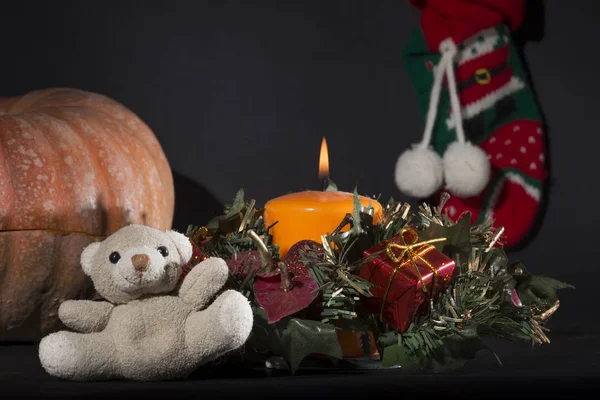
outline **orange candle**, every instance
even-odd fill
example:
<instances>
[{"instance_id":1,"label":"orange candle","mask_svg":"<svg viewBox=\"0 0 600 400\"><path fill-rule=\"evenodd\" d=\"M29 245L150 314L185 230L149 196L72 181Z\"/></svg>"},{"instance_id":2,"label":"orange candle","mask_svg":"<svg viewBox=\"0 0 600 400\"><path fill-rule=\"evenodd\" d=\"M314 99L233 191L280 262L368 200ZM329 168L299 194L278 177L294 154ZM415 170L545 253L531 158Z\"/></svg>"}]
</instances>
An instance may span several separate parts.
<instances>
[{"instance_id":1,"label":"orange candle","mask_svg":"<svg viewBox=\"0 0 600 400\"><path fill-rule=\"evenodd\" d=\"M279 245L280 255L283 258L292 245L302 240L313 240L321 243L321 236L333 232L342 221L347 213L352 214L354 203L353 194L339 191L303 191L282 196L267 202L264 211L265 222L267 226L279 221L270 231L273 237L273 243ZM360 202L366 207L370 204L374 207L374 224L380 218L382 211L382 205L375 200L359 195ZM343 231L349 230L348 225Z\"/></svg>"},{"instance_id":2,"label":"orange candle","mask_svg":"<svg viewBox=\"0 0 600 400\"><path fill-rule=\"evenodd\" d=\"M274 223L278 222L270 231L273 237L273 243L279 245L281 258L283 258L292 245L302 240L313 240L320 243L322 235L333 232L342 221L347 213L352 214L354 205L354 194L338 191L304 191L288 194L268 201L265 205L264 214L265 224L269 226ZM323 137L320 156L319 176L328 176L329 170L327 145ZM380 219L382 212L382 205L375 200L364 196L359 196L360 202L366 207L370 205L374 208L373 220L374 224ZM342 231L346 231L350 228L346 226Z\"/></svg>"},{"instance_id":3,"label":"orange candle","mask_svg":"<svg viewBox=\"0 0 600 400\"><path fill-rule=\"evenodd\" d=\"M352 214L354 207L354 194L340 191L304 191L285 195L271 200L265 204L264 217L267 227L277 222L270 232L273 237L273 243L279 245L281 258L283 258L292 245L302 240L313 240L321 244L321 236L334 231L348 213ZM337 330L338 337L344 358L350 359L357 358L362 358L366 355L362 345L361 333L354 331L345 331ZM329 177L329 165L327 145L323 137L319 162L319 178L325 178ZM364 196L359 196L360 203L367 208L370 204L373 208L373 223L377 223L380 219L382 214L382 205L375 200ZM379 354L377 350L372 332L368 332L371 343L371 352L367 355L373 359L379 359ZM346 231L351 227L347 226L341 231Z\"/></svg>"}]
</instances>

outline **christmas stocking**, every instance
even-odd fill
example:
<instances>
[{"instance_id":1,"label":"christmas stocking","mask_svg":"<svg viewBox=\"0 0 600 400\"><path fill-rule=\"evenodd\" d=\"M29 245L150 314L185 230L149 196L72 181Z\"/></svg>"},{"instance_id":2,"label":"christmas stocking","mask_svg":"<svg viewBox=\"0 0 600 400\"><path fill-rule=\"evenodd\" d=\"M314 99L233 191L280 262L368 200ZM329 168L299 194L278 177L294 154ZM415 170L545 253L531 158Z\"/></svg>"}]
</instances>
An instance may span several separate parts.
<instances>
[{"instance_id":1,"label":"christmas stocking","mask_svg":"<svg viewBox=\"0 0 600 400\"><path fill-rule=\"evenodd\" d=\"M423 141L406 152L399 159L396 168L396 182L401 191L413 197L427 197L445 190L453 195L443 208L455 221L465 212L471 212L472 223L478 223L489 217L496 221L495 225L505 227L503 245L510 247L517 244L528 233L536 215L547 173L544 162L544 146L541 116L517 52L511 40L511 30L518 28L522 21L524 12L524 0L410 0L413 4L422 10L420 28L415 32L403 52L406 67L415 87L419 104L427 118Z\"/></svg>"}]
</instances>

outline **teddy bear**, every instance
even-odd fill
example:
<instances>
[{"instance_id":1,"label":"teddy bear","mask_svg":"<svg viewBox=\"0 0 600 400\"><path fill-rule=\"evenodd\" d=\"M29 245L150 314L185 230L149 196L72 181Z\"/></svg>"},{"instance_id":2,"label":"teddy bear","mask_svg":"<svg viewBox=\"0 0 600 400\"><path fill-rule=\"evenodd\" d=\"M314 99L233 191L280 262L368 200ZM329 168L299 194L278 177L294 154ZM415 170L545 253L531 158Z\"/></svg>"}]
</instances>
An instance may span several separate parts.
<instances>
[{"instance_id":1,"label":"teddy bear","mask_svg":"<svg viewBox=\"0 0 600 400\"><path fill-rule=\"evenodd\" d=\"M102 241L91 243L82 250L81 265L85 274L90 277L97 291L106 301L68 300L59 305L58 316L68 330L51 333L39 342L39 358L44 369L51 375L59 378L81 381L117 379L146 381L183 379L200 366L242 346L249 336L253 325L253 313L248 300L238 291L226 290L211 301L224 286L230 272L223 258L207 258L196 266L179 283L182 267L192 258L192 246L187 236L175 231L164 231L141 225L127 225Z\"/></svg>"}]
</instances>

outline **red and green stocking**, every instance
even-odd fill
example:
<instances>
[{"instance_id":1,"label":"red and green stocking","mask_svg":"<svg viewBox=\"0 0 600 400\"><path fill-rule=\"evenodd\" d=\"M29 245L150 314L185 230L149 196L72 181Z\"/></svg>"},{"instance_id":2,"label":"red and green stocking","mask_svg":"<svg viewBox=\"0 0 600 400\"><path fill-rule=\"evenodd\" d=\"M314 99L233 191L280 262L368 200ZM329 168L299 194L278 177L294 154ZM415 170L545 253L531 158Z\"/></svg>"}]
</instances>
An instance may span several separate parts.
<instances>
[{"instance_id":1,"label":"red and green stocking","mask_svg":"<svg viewBox=\"0 0 600 400\"><path fill-rule=\"evenodd\" d=\"M508 247L518 244L529 231L537 213L547 172L544 161L544 141L541 115L520 59L511 38L511 31L519 27L523 18L524 0L410 0L422 10L420 29L416 30L403 52L406 67L416 89L418 102L425 116L428 110L435 70L441 58L439 50L440 43L450 37L457 46L453 65L464 135L468 141L479 146L487 155L491 168L488 182L483 191L470 197L452 196L444 207L451 218L458 219L465 211L470 211L473 224L488 217L496 220L496 225L505 227L504 244ZM446 81L442 86L437 109L437 117L432 130L433 150L441 155L449 145L457 140L456 120L453 116L448 85Z\"/></svg>"}]
</instances>

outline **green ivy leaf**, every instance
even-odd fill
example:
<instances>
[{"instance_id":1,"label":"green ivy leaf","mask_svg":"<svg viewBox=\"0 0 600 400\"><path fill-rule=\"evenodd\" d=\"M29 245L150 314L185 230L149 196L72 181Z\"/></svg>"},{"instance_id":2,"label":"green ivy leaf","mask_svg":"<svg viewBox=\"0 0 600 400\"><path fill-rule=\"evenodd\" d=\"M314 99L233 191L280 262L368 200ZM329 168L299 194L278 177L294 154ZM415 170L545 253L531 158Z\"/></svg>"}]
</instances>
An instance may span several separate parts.
<instances>
[{"instance_id":1,"label":"green ivy leaf","mask_svg":"<svg viewBox=\"0 0 600 400\"><path fill-rule=\"evenodd\" d=\"M342 360L342 352L334 326L316 321L293 318L284 319L274 324L269 324L266 312L259 308L255 312L255 333L252 338L256 348L269 351L284 358L290 367L291 372L295 373L304 359L311 354L323 354Z\"/></svg>"}]
</instances>

